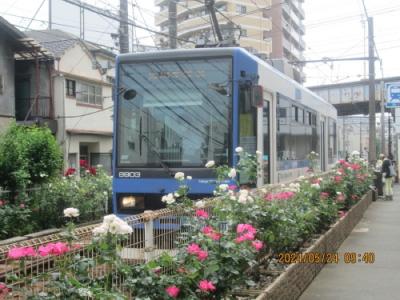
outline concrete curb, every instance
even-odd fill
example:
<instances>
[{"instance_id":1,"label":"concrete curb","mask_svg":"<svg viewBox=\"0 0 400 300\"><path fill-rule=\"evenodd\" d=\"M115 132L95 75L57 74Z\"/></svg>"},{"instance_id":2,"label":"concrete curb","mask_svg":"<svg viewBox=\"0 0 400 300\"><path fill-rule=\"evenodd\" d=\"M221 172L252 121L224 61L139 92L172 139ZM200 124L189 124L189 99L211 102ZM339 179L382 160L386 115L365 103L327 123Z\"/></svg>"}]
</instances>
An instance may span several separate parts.
<instances>
[{"instance_id":1,"label":"concrete curb","mask_svg":"<svg viewBox=\"0 0 400 300\"><path fill-rule=\"evenodd\" d=\"M298 299L304 291L326 264L320 263L296 263L290 265L281 275L258 296L255 300L260 300L271 299L275 300ZM336 253L342 243L349 235L361 219L372 201L372 191L368 191L356 205L351 208L345 216L332 225L330 229L303 253Z\"/></svg>"}]
</instances>

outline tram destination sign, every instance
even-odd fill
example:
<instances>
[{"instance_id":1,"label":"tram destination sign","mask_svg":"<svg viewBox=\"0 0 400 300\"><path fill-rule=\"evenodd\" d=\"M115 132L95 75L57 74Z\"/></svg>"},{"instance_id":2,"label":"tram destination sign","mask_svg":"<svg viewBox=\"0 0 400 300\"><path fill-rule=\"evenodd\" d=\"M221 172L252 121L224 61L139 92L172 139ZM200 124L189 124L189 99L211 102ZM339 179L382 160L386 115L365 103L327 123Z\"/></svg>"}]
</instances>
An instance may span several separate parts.
<instances>
[{"instance_id":1,"label":"tram destination sign","mask_svg":"<svg viewBox=\"0 0 400 300\"><path fill-rule=\"evenodd\" d=\"M385 83L385 89L386 93L387 101L385 104L385 107L388 108L393 108L400 107L400 82L391 82L389 83Z\"/></svg>"}]
</instances>

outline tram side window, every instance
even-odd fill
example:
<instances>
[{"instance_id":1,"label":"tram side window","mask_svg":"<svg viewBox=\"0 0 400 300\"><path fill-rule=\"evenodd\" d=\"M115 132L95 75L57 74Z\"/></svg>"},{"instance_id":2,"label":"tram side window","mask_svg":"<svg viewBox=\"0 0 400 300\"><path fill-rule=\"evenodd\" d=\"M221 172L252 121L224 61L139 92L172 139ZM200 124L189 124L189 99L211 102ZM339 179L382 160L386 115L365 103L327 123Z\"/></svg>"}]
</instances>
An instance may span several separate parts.
<instances>
[{"instance_id":1,"label":"tram side window","mask_svg":"<svg viewBox=\"0 0 400 300\"><path fill-rule=\"evenodd\" d=\"M316 114L312 112L307 111L307 109L298 105L294 105L295 101L279 94L278 100L277 115L277 130L277 144L278 166L278 170L284 170L307 167L309 163L306 156L312 151L318 152L319 146L319 134L316 127ZM290 116L286 114L290 112ZM315 123L313 122L315 117Z\"/></svg>"},{"instance_id":2,"label":"tram side window","mask_svg":"<svg viewBox=\"0 0 400 300\"><path fill-rule=\"evenodd\" d=\"M256 138L257 134L256 131L257 109L252 105L251 100L251 94L250 89L243 87L240 89L239 110L240 117L239 120L239 128L240 126L239 135L239 144L246 152L251 153L255 153L257 148L256 142Z\"/></svg>"},{"instance_id":3,"label":"tram side window","mask_svg":"<svg viewBox=\"0 0 400 300\"><path fill-rule=\"evenodd\" d=\"M337 136L336 129L336 122L332 119L329 118L328 121L328 163L331 164L335 163L337 159L337 139L336 134Z\"/></svg>"}]
</instances>

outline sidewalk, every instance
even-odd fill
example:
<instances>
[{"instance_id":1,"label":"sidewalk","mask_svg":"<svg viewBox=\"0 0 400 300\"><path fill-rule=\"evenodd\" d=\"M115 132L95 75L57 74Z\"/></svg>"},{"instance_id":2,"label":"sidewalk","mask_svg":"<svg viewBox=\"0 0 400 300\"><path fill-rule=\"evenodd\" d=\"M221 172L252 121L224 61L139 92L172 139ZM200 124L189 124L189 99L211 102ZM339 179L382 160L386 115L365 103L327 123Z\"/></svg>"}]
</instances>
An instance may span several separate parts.
<instances>
[{"instance_id":1,"label":"sidewalk","mask_svg":"<svg viewBox=\"0 0 400 300\"><path fill-rule=\"evenodd\" d=\"M340 259L340 264L327 264L306 290L300 298L300 300L314 300L318 299L337 300L378 300L382 299L389 300L400 299L400 185L394 185L394 201L384 201L380 200L372 203L366 212L363 218L338 250ZM375 252L375 262L372 264L367 264L360 262L353 264L345 264L343 261L343 252L354 252L358 253L371 252Z\"/></svg>"}]
</instances>

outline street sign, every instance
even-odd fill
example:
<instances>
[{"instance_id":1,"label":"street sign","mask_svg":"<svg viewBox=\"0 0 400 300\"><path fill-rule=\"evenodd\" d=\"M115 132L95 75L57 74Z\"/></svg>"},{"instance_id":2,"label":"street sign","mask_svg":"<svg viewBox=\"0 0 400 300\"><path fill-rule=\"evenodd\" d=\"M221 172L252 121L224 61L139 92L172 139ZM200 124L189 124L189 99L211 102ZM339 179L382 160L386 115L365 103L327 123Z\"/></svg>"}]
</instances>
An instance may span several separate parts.
<instances>
[{"instance_id":1,"label":"street sign","mask_svg":"<svg viewBox=\"0 0 400 300\"><path fill-rule=\"evenodd\" d=\"M393 108L400 107L400 82L391 82L389 83L385 83L385 87L387 98L387 102L385 103L385 107L388 108Z\"/></svg>"}]
</instances>

